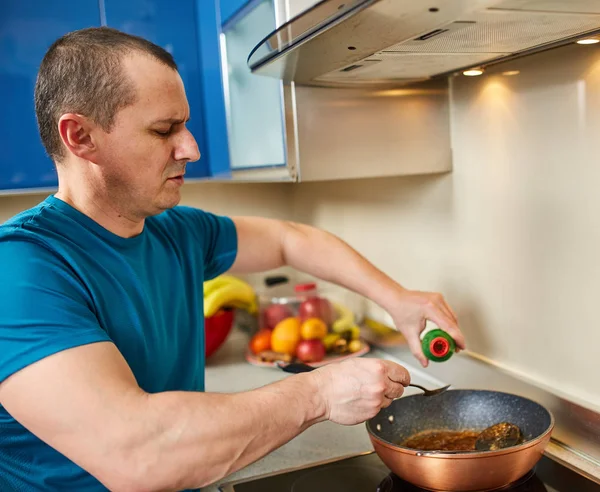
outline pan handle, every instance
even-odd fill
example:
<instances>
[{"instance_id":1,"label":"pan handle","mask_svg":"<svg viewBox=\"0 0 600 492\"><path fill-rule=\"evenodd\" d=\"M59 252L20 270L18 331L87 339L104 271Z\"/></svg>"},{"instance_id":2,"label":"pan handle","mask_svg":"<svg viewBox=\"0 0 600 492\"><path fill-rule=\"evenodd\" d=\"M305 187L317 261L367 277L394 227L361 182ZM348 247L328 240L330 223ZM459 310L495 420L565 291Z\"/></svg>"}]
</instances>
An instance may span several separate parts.
<instances>
[{"instance_id":1,"label":"pan handle","mask_svg":"<svg viewBox=\"0 0 600 492\"><path fill-rule=\"evenodd\" d=\"M309 365L301 363L290 363L286 364L279 361L276 365L284 371L289 373L296 374L313 371L315 368Z\"/></svg>"}]
</instances>

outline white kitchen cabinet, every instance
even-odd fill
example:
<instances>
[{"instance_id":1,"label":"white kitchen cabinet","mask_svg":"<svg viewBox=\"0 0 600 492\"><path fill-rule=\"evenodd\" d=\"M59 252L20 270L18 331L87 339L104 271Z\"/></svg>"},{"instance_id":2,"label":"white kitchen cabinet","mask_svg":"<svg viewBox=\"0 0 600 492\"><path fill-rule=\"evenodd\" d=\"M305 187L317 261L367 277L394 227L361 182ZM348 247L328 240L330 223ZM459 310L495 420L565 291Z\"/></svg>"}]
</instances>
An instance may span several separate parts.
<instances>
[{"instance_id":1,"label":"white kitchen cabinet","mask_svg":"<svg viewBox=\"0 0 600 492\"><path fill-rule=\"evenodd\" d=\"M398 88L382 87L356 88L307 87L284 83L274 78L252 74L247 64L249 53L268 32L313 4L315 0L262 0L223 26L220 44L227 123L229 156L231 172L227 179L242 181L311 181L437 173L449 171L452 167L450 141L448 84L446 79Z\"/></svg>"},{"instance_id":2,"label":"white kitchen cabinet","mask_svg":"<svg viewBox=\"0 0 600 492\"><path fill-rule=\"evenodd\" d=\"M446 79L408 88L394 89L341 89L310 87L299 87L295 88L298 181L308 181L390 176L437 173L451 170L452 163L450 139L448 86Z\"/></svg>"},{"instance_id":3,"label":"white kitchen cabinet","mask_svg":"<svg viewBox=\"0 0 600 492\"><path fill-rule=\"evenodd\" d=\"M319 2L321 0L284 0L282 3L281 0L279 3L284 5L285 7L284 13L286 21L291 19L301 13L305 11Z\"/></svg>"}]
</instances>

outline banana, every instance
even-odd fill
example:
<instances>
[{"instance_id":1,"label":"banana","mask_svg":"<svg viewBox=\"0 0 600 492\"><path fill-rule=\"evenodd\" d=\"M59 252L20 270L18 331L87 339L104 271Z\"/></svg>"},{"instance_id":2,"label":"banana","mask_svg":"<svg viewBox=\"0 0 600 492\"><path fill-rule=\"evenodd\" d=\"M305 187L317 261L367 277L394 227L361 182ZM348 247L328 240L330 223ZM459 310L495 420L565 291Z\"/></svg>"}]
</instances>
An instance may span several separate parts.
<instances>
[{"instance_id":1,"label":"banana","mask_svg":"<svg viewBox=\"0 0 600 492\"><path fill-rule=\"evenodd\" d=\"M323 340L323 343L327 352L331 351L336 341L339 340L341 336L339 334L335 333L328 333Z\"/></svg>"},{"instance_id":2,"label":"banana","mask_svg":"<svg viewBox=\"0 0 600 492\"><path fill-rule=\"evenodd\" d=\"M332 331L336 333L341 333L347 330L351 329L355 326L355 322L354 313L348 308L340 304L334 303L334 307L338 316L336 320L332 323Z\"/></svg>"},{"instance_id":3,"label":"banana","mask_svg":"<svg viewBox=\"0 0 600 492\"><path fill-rule=\"evenodd\" d=\"M212 279L204 282L203 286L204 294L205 298L213 292L218 289L229 283L229 281L221 276Z\"/></svg>"},{"instance_id":4,"label":"banana","mask_svg":"<svg viewBox=\"0 0 600 492\"><path fill-rule=\"evenodd\" d=\"M360 337L360 329L357 325L353 325L349 330L349 331L351 335L351 340L358 340Z\"/></svg>"},{"instance_id":5,"label":"banana","mask_svg":"<svg viewBox=\"0 0 600 492\"><path fill-rule=\"evenodd\" d=\"M207 317L213 316L218 310L224 307L240 307L251 312L256 312L257 308L255 292L250 285L242 281L232 281L227 278L225 283L221 283L217 286L212 285L209 294L204 296L204 315Z\"/></svg>"},{"instance_id":6,"label":"banana","mask_svg":"<svg viewBox=\"0 0 600 492\"><path fill-rule=\"evenodd\" d=\"M364 324L371 329L371 330L379 335L388 335L397 331L384 324L372 319L367 317L364 321Z\"/></svg>"},{"instance_id":7,"label":"banana","mask_svg":"<svg viewBox=\"0 0 600 492\"><path fill-rule=\"evenodd\" d=\"M234 283L240 284L244 285L249 286L246 282L236 277L229 275L223 274L210 280L204 282L204 297L206 297L216 290L226 285Z\"/></svg>"},{"instance_id":8,"label":"banana","mask_svg":"<svg viewBox=\"0 0 600 492\"><path fill-rule=\"evenodd\" d=\"M245 310L252 314L256 314L258 311L258 304L254 297L251 303L249 303L243 300L234 299L228 303L228 307L231 307Z\"/></svg>"},{"instance_id":9,"label":"banana","mask_svg":"<svg viewBox=\"0 0 600 492\"><path fill-rule=\"evenodd\" d=\"M206 303L206 299L220 298L224 293L216 294L219 290L231 285L237 285L243 289L254 292L249 284L243 280L231 275L223 274L215 278L204 282L204 297ZM253 294L251 302L247 302L245 298L239 299L234 298L227 301L227 306L243 309L247 311L251 314L256 314L258 311L258 305L255 297ZM208 306L210 310L215 309L211 306ZM229 288L225 292L231 291L233 289Z\"/></svg>"}]
</instances>

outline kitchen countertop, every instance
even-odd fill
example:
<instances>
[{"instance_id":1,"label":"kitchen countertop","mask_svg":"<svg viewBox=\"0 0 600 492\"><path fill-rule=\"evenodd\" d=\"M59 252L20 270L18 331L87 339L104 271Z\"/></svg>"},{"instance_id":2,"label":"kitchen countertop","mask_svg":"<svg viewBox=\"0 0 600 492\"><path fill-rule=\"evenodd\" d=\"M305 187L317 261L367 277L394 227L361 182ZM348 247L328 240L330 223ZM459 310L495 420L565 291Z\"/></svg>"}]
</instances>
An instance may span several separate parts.
<instances>
[{"instance_id":1,"label":"kitchen countertop","mask_svg":"<svg viewBox=\"0 0 600 492\"><path fill-rule=\"evenodd\" d=\"M590 427L590 422L574 418L573 407L561 399L467 355L458 355L443 364L431 364L427 370L422 370L406 347L375 349L365 356L394 360L405 366L411 374L413 382L434 388L451 382L454 388L489 389L509 392L533 399L546 406L555 415L556 423L552 441L545 452L557 460L583 471L590 476L600 478L600 426ZM343 426L328 422L323 422L310 428L283 446L256 462L219 481L219 484L347 455L373 450L364 424L353 426ZM254 366L245 361L244 354L248 336L240 331L234 331L225 344L206 363L206 392L237 392L255 388L292 376L278 369ZM218 492L217 483L202 489L207 492ZM409 395L419 391L408 388L405 394Z\"/></svg>"}]
</instances>

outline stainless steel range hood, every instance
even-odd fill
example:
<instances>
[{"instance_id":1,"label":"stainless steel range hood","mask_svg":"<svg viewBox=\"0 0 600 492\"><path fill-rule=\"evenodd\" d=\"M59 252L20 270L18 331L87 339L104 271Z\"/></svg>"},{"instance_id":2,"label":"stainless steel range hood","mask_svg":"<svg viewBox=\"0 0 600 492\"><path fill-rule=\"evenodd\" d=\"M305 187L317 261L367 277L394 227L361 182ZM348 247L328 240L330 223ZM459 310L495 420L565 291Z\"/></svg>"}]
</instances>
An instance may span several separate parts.
<instances>
[{"instance_id":1,"label":"stainless steel range hood","mask_svg":"<svg viewBox=\"0 0 600 492\"><path fill-rule=\"evenodd\" d=\"M323 0L291 20L269 35L253 49L248 59L248 64L253 73L272 76L303 85L336 86L379 85L410 83L550 48L600 32L600 0Z\"/></svg>"}]
</instances>

